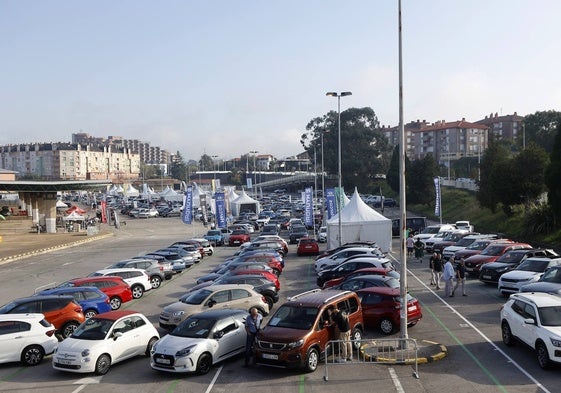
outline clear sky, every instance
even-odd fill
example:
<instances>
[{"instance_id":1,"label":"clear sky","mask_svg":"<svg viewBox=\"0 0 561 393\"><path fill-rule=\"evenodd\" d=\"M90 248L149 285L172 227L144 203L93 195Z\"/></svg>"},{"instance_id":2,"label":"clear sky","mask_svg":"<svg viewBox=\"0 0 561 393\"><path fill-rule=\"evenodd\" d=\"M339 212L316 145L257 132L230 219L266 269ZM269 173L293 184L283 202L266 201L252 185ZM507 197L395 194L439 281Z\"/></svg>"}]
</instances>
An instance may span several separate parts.
<instances>
[{"instance_id":1,"label":"clear sky","mask_svg":"<svg viewBox=\"0 0 561 393\"><path fill-rule=\"evenodd\" d=\"M254 150L281 158L301 153L300 136L310 120L337 108L337 98L324 96L327 91L351 91L353 96L341 98L341 107L372 107L382 125L398 125L398 57L397 0L238 0L95 0L0 0L0 144L43 142L71 142L71 133L84 132L101 138L111 135L145 141L188 159L197 159L204 153L227 160ZM561 0L402 0L403 41L404 122L416 120L476 121L492 113L524 115L544 110L560 110L561 96Z\"/></svg>"}]
</instances>

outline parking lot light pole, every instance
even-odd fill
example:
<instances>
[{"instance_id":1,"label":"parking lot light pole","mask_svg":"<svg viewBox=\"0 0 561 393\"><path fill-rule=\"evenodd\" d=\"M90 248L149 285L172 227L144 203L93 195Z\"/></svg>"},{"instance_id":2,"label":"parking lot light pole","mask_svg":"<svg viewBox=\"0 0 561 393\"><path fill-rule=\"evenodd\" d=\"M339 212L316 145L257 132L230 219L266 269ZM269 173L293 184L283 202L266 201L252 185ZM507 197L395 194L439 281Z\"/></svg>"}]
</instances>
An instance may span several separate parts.
<instances>
[{"instance_id":1,"label":"parking lot light pole","mask_svg":"<svg viewBox=\"0 0 561 393\"><path fill-rule=\"evenodd\" d=\"M338 210L338 224L339 246L343 245L342 244L342 224L341 219L342 191L342 174L341 163L342 159L341 152L341 123L340 98L346 96L352 95L352 92L343 92L339 93L335 92L327 92L326 95L327 96L337 97L338 105L338 185L339 191Z\"/></svg>"},{"instance_id":2,"label":"parking lot light pole","mask_svg":"<svg viewBox=\"0 0 561 393\"><path fill-rule=\"evenodd\" d=\"M256 168L256 155L260 152L256 151L250 151L250 152L253 156L254 166L253 171L254 169L254 182L253 186L254 190L254 195L258 194L257 193L256 183L257 179Z\"/></svg>"}]
</instances>

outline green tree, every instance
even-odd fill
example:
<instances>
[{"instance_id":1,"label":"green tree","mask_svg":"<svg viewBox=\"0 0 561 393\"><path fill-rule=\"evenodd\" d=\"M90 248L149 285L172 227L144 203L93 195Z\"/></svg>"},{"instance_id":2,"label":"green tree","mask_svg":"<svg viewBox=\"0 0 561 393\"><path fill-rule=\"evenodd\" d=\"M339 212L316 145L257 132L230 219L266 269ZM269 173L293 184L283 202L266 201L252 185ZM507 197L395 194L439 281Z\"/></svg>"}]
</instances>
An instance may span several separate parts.
<instances>
[{"instance_id":1,"label":"green tree","mask_svg":"<svg viewBox=\"0 0 561 393\"><path fill-rule=\"evenodd\" d=\"M177 151L172 162L170 166L170 175L172 178L179 179L183 180L187 178L188 174L188 170L187 165L183 158L183 157L179 151Z\"/></svg>"},{"instance_id":2,"label":"green tree","mask_svg":"<svg viewBox=\"0 0 561 393\"><path fill-rule=\"evenodd\" d=\"M481 162L481 174L479 182L479 189L477 193L477 199L482 207L489 208L494 214L500 201L499 183L502 183L501 174L506 177L508 173L501 173L507 165L510 158L510 153L502 144L491 142L483 155Z\"/></svg>"},{"instance_id":3,"label":"green tree","mask_svg":"<svg viewBox=\"0 0 561 393\"><path fill-rule=\"evenodd\" d=\"M555 225L557 226L561 221L561 182L558 180L561 179L561 126L558 124L553 146L550 155L550 163L546 171L545 182L548 189L548 202L555 217Z\"/></svg>"},{"instance_id":4,"label":"green tree","mask_svg":"<svg viewBox=\"0 0 561 393\"><path fill-rule=\"evenodd\" d=\"M517 191L515 194L516 199L513 203L523 203L527 210L530 206L532 201L536 200L546 189L545 180L546 169L549 164L549 157L543 148L532 142L522 151L517 154L514 158L512 166L513 182Z\"/></svg>"},{"instance_id":5,"label":"green tree","mask_svg":"<svg viewBox=\"0 0 561 393\"><path fill-rule=\"evenodd\" d=\"M518 146L523 146L523 140L524 138L527 146L531 141L545 149L546 152L551 153L554 143L555 136L561 122L561 112L551 110L547 111L539 111L533 114L525 116L524 121L523 130L519 130L517 141Z\"/></svg>"},{"instance_id":6,"label":"green tree","mask_svg":"<svg viewBox=\"0 0 561 393\"><path fill-rule=\"evenodd\" d=\"M428 206L434 203L435 198L434 197L435 194L433 178L438 175L438 165L431 154L427 154L423 159L416 160L410 163L409 167L406 173L407 203L420 204L424 204Z\"/></svg>"},{"instance_id":7,"label":"green tree","mask_svg":"<svg viewBox=\"0 0 561 393\"><path fill-rule=\"evenodd\" d=\"M210 156L205 153L201 157L199 161L199 169L202 171L212 171L214 167L214 162L211 156Z\"/></svg>"},{"instance_id":8,"label":"green tree","mask_svg":"<svg viewBox=\"0 0 561 393\"><path fill-rule=\"evenodd\" d=\"M385 173L387 169L388 157L388 141L379 129L379 122L375 113L371 108L350 108L341 113L341 150L342 154L341 167L343 185L347 190L359 186L362 190L371 188L375 180L376 174ZM315 151L317 160L321 162L321 138L323 133L324 168L328 174L338 174L339 161L338 156L339 147L338 122L338 112L331 111L325 115L312 119L306 127L307 132L302 135L300 142L311 158Z\"/></svg>"},{"instance_id":9,"label":"green tree","mask_svg":"<svg viewBox=\"0 0 561 393\"><path fill-rule=\"evenodd\" d=\"M395 193L399 193L400 189L400 182L399 159L400 161L399 152L399 145L396 145L393 150L388 170L386 174L386 181L389 186ZM406 175L409 170L411 163L405 154L405 169Z\"/></svg>"}]
</instances>

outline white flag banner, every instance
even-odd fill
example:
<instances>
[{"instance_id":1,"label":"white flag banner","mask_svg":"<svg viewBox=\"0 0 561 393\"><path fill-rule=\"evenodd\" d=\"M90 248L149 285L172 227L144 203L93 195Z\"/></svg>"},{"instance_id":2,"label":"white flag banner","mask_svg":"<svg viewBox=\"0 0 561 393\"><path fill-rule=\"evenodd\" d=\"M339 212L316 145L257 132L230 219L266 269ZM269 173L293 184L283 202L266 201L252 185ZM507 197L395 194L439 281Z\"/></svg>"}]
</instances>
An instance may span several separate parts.
<instances>
[{"instance_id":1,"label":"white flag banner","mask_svg":"<svg viewBox=\"0 0 561 393\"><path fill-rule=\"evenodd\" d=\"M440 181L440 177L434 177L433 179L435 187L435 197L436 195L435 202L435 216L437 217L441 217L441 196Z\"/></svg>"}]
</instances>

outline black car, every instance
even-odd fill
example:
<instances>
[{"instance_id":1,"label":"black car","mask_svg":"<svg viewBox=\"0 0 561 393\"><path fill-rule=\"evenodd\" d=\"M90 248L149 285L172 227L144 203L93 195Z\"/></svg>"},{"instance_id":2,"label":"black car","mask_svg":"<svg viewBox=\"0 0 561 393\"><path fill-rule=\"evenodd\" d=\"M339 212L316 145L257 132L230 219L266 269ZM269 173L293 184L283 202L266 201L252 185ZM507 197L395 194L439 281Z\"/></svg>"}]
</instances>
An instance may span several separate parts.
<instances>
[{"instance_id":1,"label":"black car","mask_svg":"<svg viewBox=\"0 0 561 393\"><path fill-rule=\"evenodd\" d=\"M306 227L304 226L299 225L291 227L289 235L289 243L292 244L296 244L300 238L309 236L308 235L308 231Z\"/></svg>"},{"instance_id":2,"label":"black car","mask_svg":"<svg viewBox=\"0 0 561 393\"><path fill-rule=\"evenodd\" d=\"M521 263L526 259L530 257L546 257L551 258L558 257L558 254L552 250L548 249L520 249L516 250L512 250L502 255L497 261L481 265L479 280L487 284L497 284L501 275L516 268Z\"/></svg>"}]
</instances>

